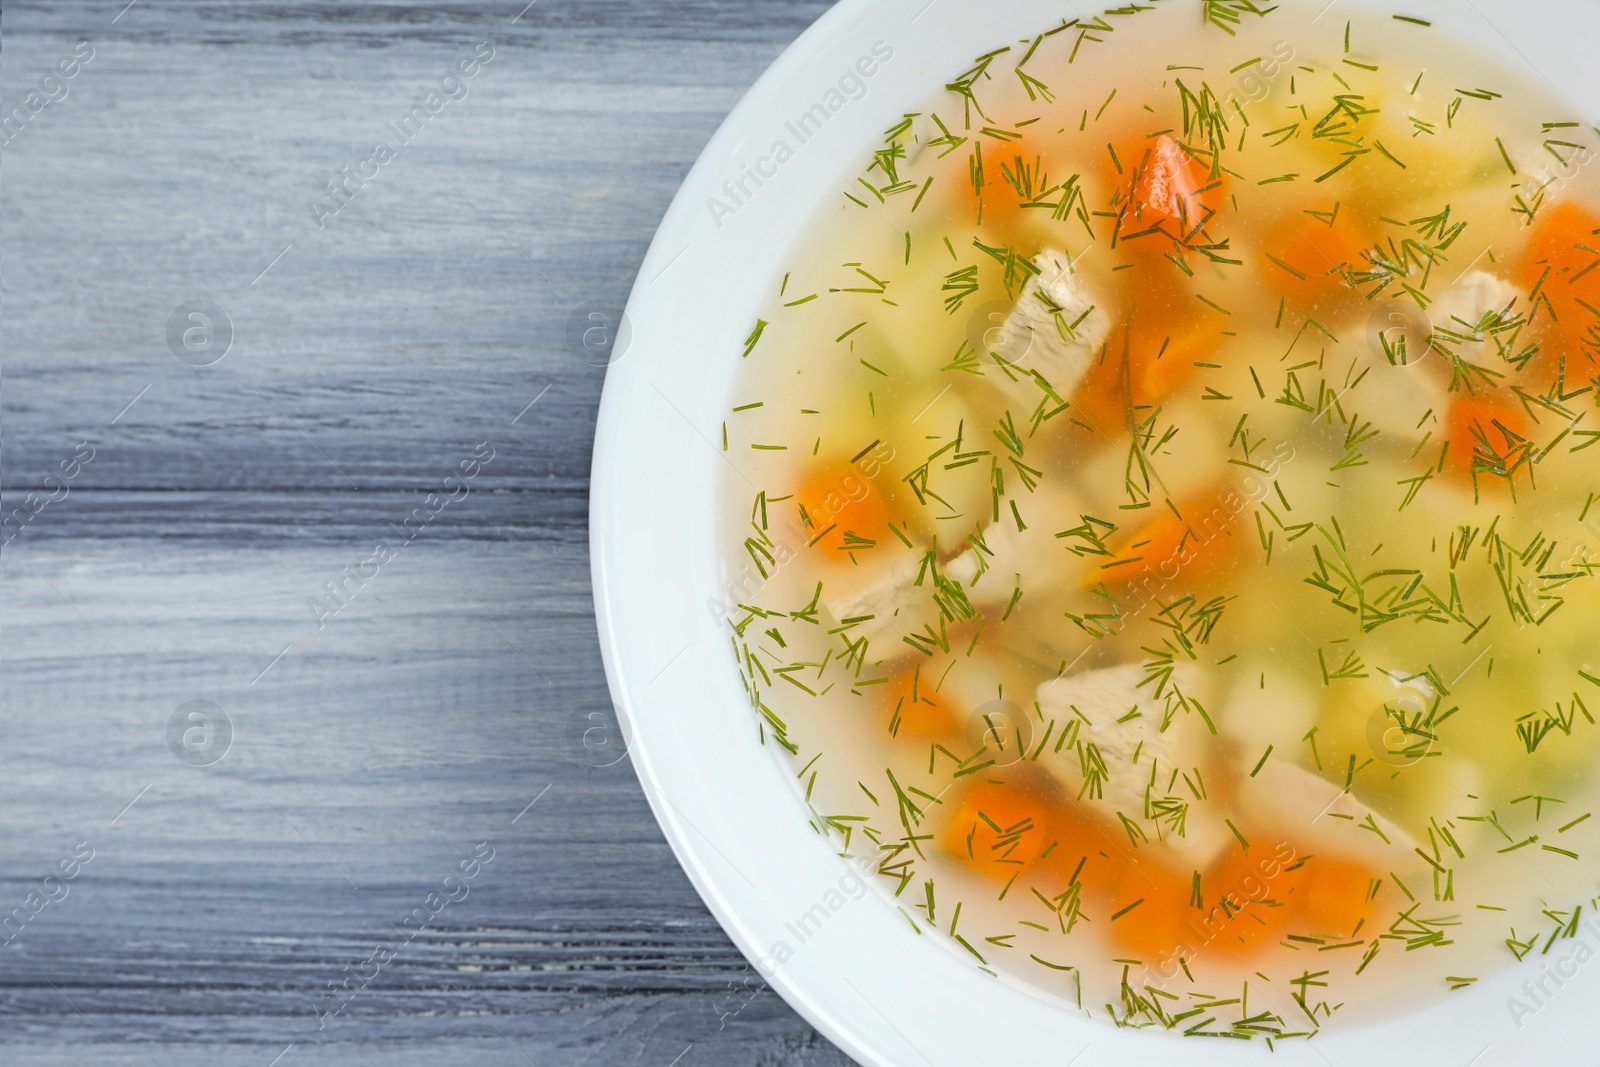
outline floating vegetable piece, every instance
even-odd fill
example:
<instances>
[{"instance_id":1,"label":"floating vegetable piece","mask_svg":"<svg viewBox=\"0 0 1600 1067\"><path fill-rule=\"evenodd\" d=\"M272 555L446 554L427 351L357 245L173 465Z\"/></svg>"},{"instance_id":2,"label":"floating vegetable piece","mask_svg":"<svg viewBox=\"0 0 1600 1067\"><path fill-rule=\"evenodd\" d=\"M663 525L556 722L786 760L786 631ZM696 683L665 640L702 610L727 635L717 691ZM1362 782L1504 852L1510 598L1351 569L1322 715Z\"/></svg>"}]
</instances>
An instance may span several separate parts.
<instances>
[{"instance_id":1,"label":"floating vegetable piece","mask_svg":"<svg viewBox=\"0 0 1600 1067\"><path fill-rule=\"evenodd\" d=\"M1575 369L1593 366L1600 343L1600 273L1595 269L1600 260L1600 214L1569 199L1541 211L1522 261L1519 280L1537 307L1529 312L1533 321L1542 323L1551 342L1540 355L1539 366L1547 375L1555 372L1563 356Z\"/></svg>"},{"instance_id":2,"label":"floating vegetable piece","mask_svg":"<svg viewBox=\"0 0 1600 1067\"><path fill-rule=\"evenodd\" d=\"M839 463L819 468L808 477L796 492L794 504L809 545L813 550L831 552L848 551L851 546L850 535L875 541L890 536L887 527L893 516L892 507L878 479L869 479L850 463Z\"/></svg>"},{"instance_id":3,"label":"floating vegetable piece","mask_svg":"<svg viewBox=\"0 0 1600 1067\"><path fill-rule=\"evenodd\" d=\"M1167 236L1187 241L1219 211L1225 195L1225 178L1220 172L1214 175L1209 164L1202 162L1169 134L1157 137L1144 148L1144 155L1138 159L1131 183L1130 216L1122 229L1128 232L1160 227Z\"/></svg>"},{"instance_id":4,"label":"floating vegetable piece","mask_svg":"<svg viewBox=\"0 0 1600 1067\"><path fill-rule=\"evenodd\" d=\"M1014 782L978 781L962 796L938 841L942 849L976 871L995 878L1007 879L1034 863L1062 831L1083 830L1082 820L1063 812L1038 791Z\"/></svg>"}]
</instances>

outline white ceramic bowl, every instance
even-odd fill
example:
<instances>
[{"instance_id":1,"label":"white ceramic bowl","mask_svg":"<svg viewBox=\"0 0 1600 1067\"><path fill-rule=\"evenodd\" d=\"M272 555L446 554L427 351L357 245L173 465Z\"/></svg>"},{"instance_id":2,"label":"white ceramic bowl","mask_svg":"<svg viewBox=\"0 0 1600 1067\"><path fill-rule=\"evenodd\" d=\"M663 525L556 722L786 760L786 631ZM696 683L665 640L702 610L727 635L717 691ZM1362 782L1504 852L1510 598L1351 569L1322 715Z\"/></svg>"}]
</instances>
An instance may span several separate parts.
<instances>
[{"instance_id":1,"label":"white ceramic bowl","mask_svg":"<svg viewBox=\"0 0 1600 1067\"><path fill-rule=\"evenodd\" d=\"M1102 1016L1090 1020L980 973L933 934L919 935L876 890L853 900L854 872L810 827L786 766L760 743L731 659L727 632L709 606L719 595L716 485L731 457L720 450L720 431L745 334L808 220L835 197L885 130L982 53L1093 9L1043 0L841 0L778 59L732 112L686 178L646 256L626 311L632 337L607 374L594 454L591 511L592 568L600 638L612 693L629 730L634 766L667 839L706 903L757 970L803 1016L860 1062L870 1064L1272 1064L1365 1067L1384 1063L1449 1067L1591 1062L1581 1050L1586 1018L1600 998L1600 963L1579 968L1534 1016L1515 1021L1507 1001L1564 953L1531 958L1427 1009L1364 1028L1328 1031L1311 1042L1210 1041L1115 1028ZM1362 8L1424 18L1545 79L1583 115L1600 112L1600 3L1584 0L1401 0ZM780 167L768 153L789 122L817 102L880 41L894 54L876 67L863 98L850 101ZM1281 0L1280 19L1339 18L1353 0ZM760 166L763 185L730 214L723 185Z\"/></svg>"}]
</instances>

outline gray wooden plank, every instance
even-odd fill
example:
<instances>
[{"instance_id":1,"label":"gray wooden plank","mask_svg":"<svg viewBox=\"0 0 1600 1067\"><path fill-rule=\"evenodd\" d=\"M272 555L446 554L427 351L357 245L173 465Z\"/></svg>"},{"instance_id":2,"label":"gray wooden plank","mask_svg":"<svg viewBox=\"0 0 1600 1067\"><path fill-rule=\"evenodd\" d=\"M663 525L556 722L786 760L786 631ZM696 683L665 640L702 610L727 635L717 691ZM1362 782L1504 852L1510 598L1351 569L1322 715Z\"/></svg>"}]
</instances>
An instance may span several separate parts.
<instances>
[{"instance_id":1,"label":"gray wooden plank","mask_svg":"<svg viewBox=\"0 0 1600 1067\"><path fill-rule=\"evenodd\" d=\"M74 2L5 5L0 95L10 107L81 40L95 56L0 149L0 370L0 737L0 920L20 906L0 946L0 1058L9 1064L501 1064L840 1064L846 1060L753 977L676 866L627 763L593 743L610 710L595 641L586 544L588 455L603 372L571 351L565 327L576 305L620 307L658 218L700 148L748 83L826 4L541 0L513 22L522 4ZM495 59L321 229L305 204L341 166L358 161L447 65L492 37ZM182 302L205 298L225 308L235 339L220 363L195 367L169 350L167 320ZM218 762L193 767L173 753L168 722L196 699L223 709L233 740ZM416 934L394 928L485 840L495 858ZM319 1020L328 987L384 947L395 954L334 1019ZM430 517L425 497L484 442L495 450L461 497ZM94 849L62 897L31 914L25 900L73 849ZM350 578L381 542L393 556L365 578ZM61 464L94 450L63 486Z\"/></svg>"},{"instance_id":2,"label":"gray wooden plank","mask_svg":"<svg viewBox=\"0 0 1600 1067\"><path fill-rule=\"evenodd\" d=\"M658 218L704 142L746 83L822 4L543 2L518 21L470 7L142 3L109 26L104 3L7 6L7 62L0 89L12 101L84 39L95 56L6 148L2 224L19 268L5 272L9 469L24 479L53 468L77 436L106 441L83 484L125 487L348 487L335 465L360 488L410 485L509 418L547 384L583 402L562 407L509 450L500 478L586 477L593 412L603 374L567 351L567 318L586 301L619 309ZM204 298L223 306L233 326L233 349L213 367L191 368L167 351L166 322L181 302ZM390 129L454 62L491 37L495 56L466 87L403 148ZM319 229L308 205L344 167L361 162L381 138L399 154ZM106 424L147 385L151 389L113 428Z\"/></svg>"},{"instance_id":3,"label":"gray wooden plank","mask_svg":"<svg viewBox=\"0 0 1600 1067\"><path fill-rule=\"evenodd\" d=\"M582 742L590 711L604 714L581 543L445 543L411 546L319 632L303 610L307 576L326 572L343 558L342 545L216 547L132 539L104 544L54 537L17 552L4 577L3 602L26 609L27 626L7 626L0 694L8 736L0 900L18 906L52 864L86 841L95 853L61 899L10 932L0 996L6 1044L109 1039L134 1057L185 1040L297 1044L297 1056L344 1043L388 1042L408 1056L414 1044L481 1037L483 1012L520 1046L524 1036L552 1062L629 1062L638 1027L650 1028L637 1062L665 1062L692 1042L713 1062L750 1062L809 1033L769 992L723 1043L728 984L749 973L675 867L625 761L609 767ZM233 747L212 767L186 767L169 751L166 721L189 699L214 700L232 721ZM496 850L466 893L414 938L393 929L482 840ZM319 1030L317 995L383 945L399 952L341 1016Z\"/></svg>"}]
</instances>

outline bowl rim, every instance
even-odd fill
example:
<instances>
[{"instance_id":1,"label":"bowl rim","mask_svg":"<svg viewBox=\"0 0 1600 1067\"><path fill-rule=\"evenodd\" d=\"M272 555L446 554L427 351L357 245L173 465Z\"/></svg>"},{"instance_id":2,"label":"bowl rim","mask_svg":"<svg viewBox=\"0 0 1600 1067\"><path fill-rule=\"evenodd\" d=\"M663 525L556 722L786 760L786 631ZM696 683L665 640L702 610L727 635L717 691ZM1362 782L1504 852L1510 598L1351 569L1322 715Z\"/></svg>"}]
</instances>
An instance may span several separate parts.
<instances>
[{"instance_id":1,"label":"bowl rim","mask_svg":"<svg viewBox=\"0 0 1600 1067\"><path fill-rule=\"evenodd\" d=\"M1248 1049L1117 1030L980 977L941 937L915 938L876 892L863 897L878 904L835 909L792 959L779 959L769 934L844 884L850 868L812 834L777 761L753 741L751 717L705 603L721 591L712 535L705 538L723 465L713 458L715 415L725 409L738 361L702 355L735 351L796 229L906 102L924 98L980 49L961 41L1008 43L1060 16L1048 0L1021 0L1003 9L938 0L841 0L804 31L752 85L698 156L661 221L632 289L601 400L592 462L590 544L596 622L607 678L641 786L673 852L700 896L761 977L820 1032L862 1064L1010 1061L1091 1049L1115 1062L1237 1063L1259 1053L1253 1041ZM1549 1000L1536 1027L1508 1017L1502 1004L1537 967L1513 966L1462 995L1394 1019L1319 1036L1314 1056L1305 1042L1280 1044L1275 1063L1318 1064L1373 1055L1449 1064L1519 1062L1532 1055L1557 1056L1583 1027L1582 992ZM1346 7L1423 18L1546 80L1568 102L1600 106L1600 72L1581 55L1580 32L1548 33L1516 22L1517 0L1406 0L1394 3L1342 0ZM816 136L840 147L833 154L801 153L742 198L729 191L766 157L758 156L780 119L818 100L837 74L872 52L875 41L892 50L861 99L851 99ZM973 1045L949 1008L952 1000L979 1014L1011 1007L1033 1027L1023 1040ZM1546 0L1545 12L1555 24L1600 28L1600 9L1576 0ZM1280 6L1302 16L1335 6L1322 0L1283 0ZM1567 981L1600 993L1600 967ZM1420 1042L1412 1028L1446 1035ZM863 975L863 959L887 974ZM1466 1019L1487 1021L1470 1035ZM919 1041L902 1032L915 1022Z\"/></svg>"}]
</instances>

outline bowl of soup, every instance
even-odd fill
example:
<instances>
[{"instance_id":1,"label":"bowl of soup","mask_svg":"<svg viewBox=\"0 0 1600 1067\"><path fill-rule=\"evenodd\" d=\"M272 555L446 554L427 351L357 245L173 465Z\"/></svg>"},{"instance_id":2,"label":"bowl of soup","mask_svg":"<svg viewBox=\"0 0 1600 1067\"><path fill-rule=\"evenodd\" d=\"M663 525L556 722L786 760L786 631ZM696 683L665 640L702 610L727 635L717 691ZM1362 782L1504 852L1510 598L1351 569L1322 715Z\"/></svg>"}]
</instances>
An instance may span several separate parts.
<instances>
[{"instance_id":1,"label":"bowl of soup","mask_svg":"<svg viewBox=\"0 0 1600 1067\"><path fill-rule=\"evenodd\" d=\"M1582 49L1600 14L1586 5L1151 2L1088 14L1040 4L845 3L800 37L736 108L686 179L643 264L605 389L595 452L592 527L596 603L609 678L646 794L685 871L763 981L861 1063L1373 1063L1519 1063L1569 1048L1596 989L1600 688L1600 184L1592 170L1600 87Z\"/></svg>"}]
</instances>

